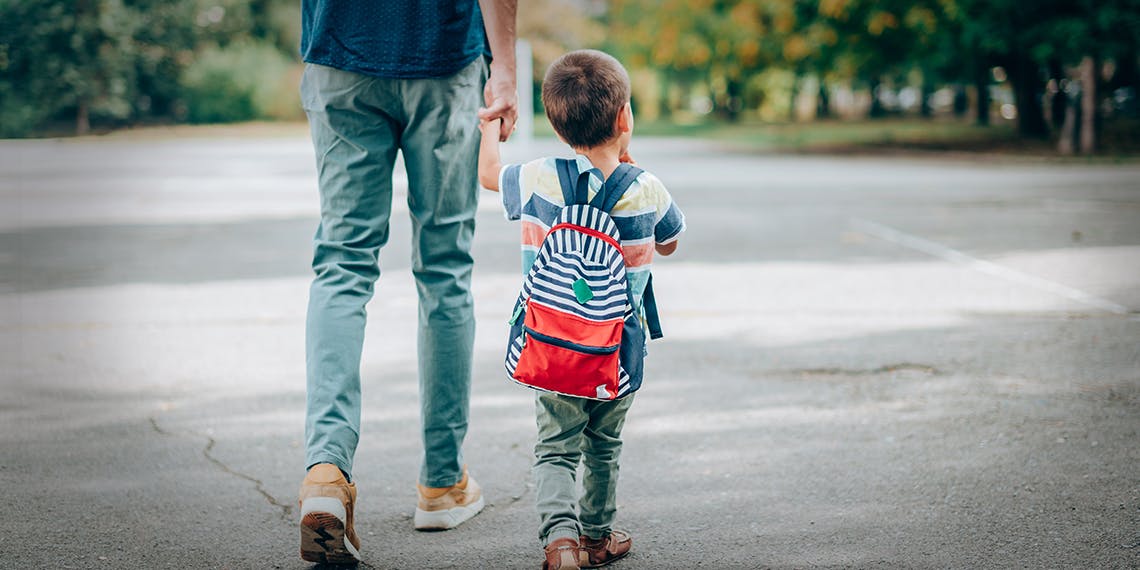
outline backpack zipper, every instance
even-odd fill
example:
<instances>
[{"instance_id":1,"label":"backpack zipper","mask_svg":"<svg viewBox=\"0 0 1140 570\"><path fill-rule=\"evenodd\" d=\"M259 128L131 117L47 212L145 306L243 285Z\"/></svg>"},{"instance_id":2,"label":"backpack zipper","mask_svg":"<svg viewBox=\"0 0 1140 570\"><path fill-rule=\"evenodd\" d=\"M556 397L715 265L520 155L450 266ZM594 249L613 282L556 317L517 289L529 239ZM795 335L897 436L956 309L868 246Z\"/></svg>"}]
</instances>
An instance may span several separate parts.
<instances>
[{"instance_id":1,"label":"backpack zipper","mask_svg":"<svg viewBox=\"0 0 1140 570\"><path fill-rule=\"evenodd\" d=\"M607 355L612 354L619 349L621 343L606 347L598 347L579 344L543 334L536 331L529 327L523 327L527 335L543 343L586 354L597 355Z\"/></svg>"}]
</instances>

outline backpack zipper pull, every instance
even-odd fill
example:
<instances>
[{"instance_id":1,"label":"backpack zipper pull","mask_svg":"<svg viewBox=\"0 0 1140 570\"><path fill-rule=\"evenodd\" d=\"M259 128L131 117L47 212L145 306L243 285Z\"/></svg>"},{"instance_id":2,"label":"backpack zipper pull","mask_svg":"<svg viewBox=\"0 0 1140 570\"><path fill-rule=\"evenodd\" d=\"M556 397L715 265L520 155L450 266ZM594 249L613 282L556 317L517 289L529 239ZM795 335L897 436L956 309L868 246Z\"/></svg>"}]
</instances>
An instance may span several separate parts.
<instances>
[{"instance_id":1,"label":"backpack zipper pull","mask_svg":"<svg viewBox=\"0 0 1140 570\"><path fill-rule=\"evenodd\" d=\"M509 318L508 324L513 326L516 323L524 308L521 302L517 304L515 309L510 319Z\"/></svg>"}]
</instances>

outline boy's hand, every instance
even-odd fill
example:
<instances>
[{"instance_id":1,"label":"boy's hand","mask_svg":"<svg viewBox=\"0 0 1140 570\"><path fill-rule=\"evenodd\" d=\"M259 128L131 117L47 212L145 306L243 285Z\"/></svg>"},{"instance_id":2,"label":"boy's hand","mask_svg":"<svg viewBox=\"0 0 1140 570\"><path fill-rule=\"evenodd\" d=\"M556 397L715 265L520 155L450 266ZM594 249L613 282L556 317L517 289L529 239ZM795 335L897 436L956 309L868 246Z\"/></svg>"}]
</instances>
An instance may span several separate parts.
<instances>
[{"instance_id":1,"label":"boy's hand","mask_svg":"<svg viewBox=\"0 0 1140 570\"><path fill-rule=\"evenodd\" d=\"M488 129L494 129L495 132L500 131L500 127L501 119L497 119L487 120L481 118L479 121L479 130L484 136L488 134Z\"/></svg>"},{"instance_id":2,"label":"boy's hand","mask_svg":"<svg viewBox=\"0 0 1140 570\"><path fill-rule=\"evenodd\" d=\"M489 120L481 119L479 123L479 128L481 132L480 146L478 160L478 178L481 185L490 190L498 191L498 177L501 166L499 151L500 136L503 120L498 118Z\"/></svg>"},{"instance_id":3,"label":"boy's hand","mask_svg":"<svg viewBox=\"0 0 1140 570\"><path fill-rule=\"evenodd\" d=\"M619 157L619 161L623 163L627 163L636 166L637 164L631 156L628 151L623 152Z\"/></svg>"}]
</instances>

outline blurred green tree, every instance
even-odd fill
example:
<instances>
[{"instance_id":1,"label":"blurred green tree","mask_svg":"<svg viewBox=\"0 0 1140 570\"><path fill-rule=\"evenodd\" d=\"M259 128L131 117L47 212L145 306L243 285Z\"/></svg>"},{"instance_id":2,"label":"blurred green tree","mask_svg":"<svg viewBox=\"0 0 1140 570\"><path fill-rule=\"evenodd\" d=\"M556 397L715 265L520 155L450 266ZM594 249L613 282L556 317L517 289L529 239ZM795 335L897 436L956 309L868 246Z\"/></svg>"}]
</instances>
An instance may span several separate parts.
<instances>
[{"instance_id":1,"label":"blurred green tree","mask_svg":"<svg viewBox=\"0 0 1140 570\"><path fill-rule=\"evenodd\" d=\"M120 2L112 0L43 0L34 2L9 1L0 6L0 20L4 27L0 49L5 56L0 69L0 132L5 136L19 135L64 111L72 115L76 131L82 133L89 129L92 114L120 119L129 115L135 91L135 71L131 63L135 51L130 39L134 23L130 10Z\"/></svg>"},{"instance_id":2,"label":"blurred green tree","mask_svg":"<svg viewBox=\"0 0 1140 570\"><path fill-rule=\"evenodd\" d=\"M1092 58L1092 69L1099 69L1098 62L1113 58L1126 71L1121 80L1135 82L1136 47L1140 38L1140 0L1042 0L1033 4L1014 0L944 0L956 41L947 42L956 47L982 94L992 67L999 66L1005 69L1014 93L1020 134L1032 138L1046 138L1050 133L1043 106L1045 86L1049 79L1062 79L1064 67L1076 65L1084 58ZM1098 73L1090 73L1083 87L1091 100L1087 110L1094 115L1098 106L1095 102ZM1060 118L1058 110L1052 110L1053 123L1058 124ZM1086 128L1093 128L1097 120L1091 116ZM1064 93L1059 98L1063 112Z\"/></svg>"},{"instance_id":3,"label":"blurred green tree","mask_svg":"<svg viewBox=\"0 0 1140 570\"><path fill-rule=\"evenodd\" d=\"M62 119L71 123L76 134L86 133L94 122L112 127L155 118L184 120L190 117L186 70L200 57L235 44L257 42L278 50L276 54L254 49L239 50L242 65L230 65L232 83L248 82L250 52L260 53L267 67L281 72L283 62L296 61L299 38L299 6L292 0L0 0L0 129L0 136L26 136Z\"/></svg>"},{"instance_id":4,"label":"blurred green tree","mask_svg":"<svg viewBox=\"0 0 1140 570\"><path fill-rule=\"evenodd\" d=\"M614 0L610 5L608 35L611 48L634 66L659 69L663 83L678 83L684 86L703 83L711 96L718 115L731 121L737 119L743 107L743 90L750 76L780 61L786 37L793 32L795 25L794 0ZM799 58L798 43L793 43L793 55Z\"/></svg>"},{"instance_id":5,"label":"blurred green tree","mask_svg":"<svg viewBox=\"0 0 1140 570\"><path fill-rule=\"evenodd\" d=\"M1016 102L1019 132L1026 137L1046 137L1068 124L1060 138L1085 151L1095 148L1103 111L1113 106L1103 98L1115 89L1140 84L1140 0L1041 0L1032 4L1010 0L534 0L519 7L519 36L530 40L536 57L536 80L550 61L568 49L597 46L617 54L644 83L637 96L657 97L656 106L666 112L708 95L714 115L731 122L763 104L767 116L788 108L794 117L796 96L808 77L818 78L817 117L830 115L829 85L847 84L874 93L919 85L924 115L929 94L942 85L975 85L979 123L988 122L994 69L1003 68ZM0 0L0 136L22 136L67 120L76 132L149 120L208 120L292 116L299 34L300 5L294 0ZM886 114L881 98L872 95L871 116ZM789 97L790 105L771 105L773 93Z\"/></svg>"},{"instance_id":6,"label":"blurred green tree","mask_svg":"<svg viewBox=\"0 0 1140 570\"><path fill-rule=\"evenodd\" d=\"M1137 47L1140 43L1140 0L1078 0L1059 3L1054 17L1043 23L1038 40L1031 45L1031 56L1038 65L1048 65L1051 76L1064 77L1064 67L1077 67L1077 88L1073 103L1065 106L1063 116L1059 105L1053 111L1054 125L1067 125L1070 130L1058 133L1063 152L1070 146L1074 149L1089 154L1097 149L1103 109L1102 101L1109 90L1124 86L1138 87L1140 76L1137 69ZM1105 61L1113 61L1113 72L1109 80L1105 81L1104 66ZM1062 92L1062 100L1070 99Z\"/></svg>"}]
</instances>

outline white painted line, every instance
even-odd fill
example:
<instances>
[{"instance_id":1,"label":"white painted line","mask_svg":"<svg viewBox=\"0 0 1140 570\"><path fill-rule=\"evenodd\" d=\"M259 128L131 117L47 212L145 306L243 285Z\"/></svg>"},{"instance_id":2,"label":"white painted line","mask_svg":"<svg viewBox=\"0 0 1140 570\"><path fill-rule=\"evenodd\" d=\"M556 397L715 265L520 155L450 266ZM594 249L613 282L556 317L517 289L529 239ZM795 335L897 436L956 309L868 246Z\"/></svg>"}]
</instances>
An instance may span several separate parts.
<instances>
[{"instance_id":1,"label":"white painted line","mask_svg":"<svg viewBox=\"0 0 1140 570\"><path fill-rule=\"evenodd\" d=\"M941 244L912 235L872 221L852 217L850 224L857 231L955 263L966 266L977 271L1064 297L1070 300L1121 315L1127 315L1131 312L1129 308L1071 287L1012 269L995 263L979 259Z\"/></svg>"}]
</instances>

